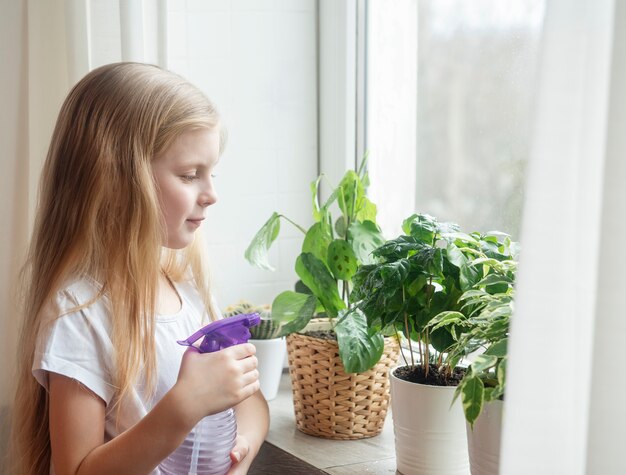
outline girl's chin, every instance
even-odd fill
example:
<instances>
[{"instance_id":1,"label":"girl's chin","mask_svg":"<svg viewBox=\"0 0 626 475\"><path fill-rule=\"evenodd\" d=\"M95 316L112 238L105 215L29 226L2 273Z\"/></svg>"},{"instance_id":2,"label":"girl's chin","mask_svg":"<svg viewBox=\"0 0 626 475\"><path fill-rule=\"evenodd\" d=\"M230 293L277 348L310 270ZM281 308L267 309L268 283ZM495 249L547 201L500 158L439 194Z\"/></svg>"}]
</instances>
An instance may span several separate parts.
<instances>
[{"instance_id":1,"label":"girl's chin","mask_svg":"<svg viewBox=\"0 0 626 475\"><path fill-rule=\"evenodd\" d=\"M186 248L188 246L194 241L194 233L185 233L185 236L178 236L174 239L168 239L166 243L162 246L164 247L175 250Z\"/></svg>"}]
</instances>

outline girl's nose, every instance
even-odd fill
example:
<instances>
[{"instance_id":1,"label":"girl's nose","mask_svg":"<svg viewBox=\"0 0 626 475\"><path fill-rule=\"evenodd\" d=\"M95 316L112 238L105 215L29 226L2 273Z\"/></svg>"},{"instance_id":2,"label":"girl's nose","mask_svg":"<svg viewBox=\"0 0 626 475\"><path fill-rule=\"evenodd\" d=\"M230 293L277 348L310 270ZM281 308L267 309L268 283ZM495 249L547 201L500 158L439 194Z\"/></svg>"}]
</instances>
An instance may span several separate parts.
<instances>
[{"instance_id":1,"label":"girl's nose","mask_svg":"<svg viewBox=\"0 0 626 475\"><path fill-rule=\"evenodd\" d=\"M217 201L217 195L214 189L211 187L201 194L199 198L199 202L202 207L207 207L213 204Z\"/></svg>"}]
</instances>

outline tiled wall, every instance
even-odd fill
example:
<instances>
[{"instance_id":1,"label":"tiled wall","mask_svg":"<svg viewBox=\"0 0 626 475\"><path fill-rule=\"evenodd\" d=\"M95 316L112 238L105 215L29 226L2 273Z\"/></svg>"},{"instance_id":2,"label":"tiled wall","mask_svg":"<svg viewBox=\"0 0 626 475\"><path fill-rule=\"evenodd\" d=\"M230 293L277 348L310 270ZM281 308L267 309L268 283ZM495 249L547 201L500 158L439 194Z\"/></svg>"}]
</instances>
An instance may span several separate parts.
<instances>
[{"instance_id":1,"label":"tiled wall","mask_svg":"<svg viewBox=\"0 0 626 475\"><path fill-rule=\"evenodd\" d=\"M254 234L275 210L306 227L312 222L309 185L317 176L316 59L316 23L315 0L168 0L168 66L194 82L215 102L221 112L229 132L229 142L217 170L216 185L220 201L209 210L204 230L208 243L214 290L221 307L242 299L269 304L278 292L292 288L296 278L294 263L302 242L302 233L285 221L281 222L281 234L270 254L270 261L276 268L275 272L252 268L242 256Z\"/></svg>"}]
</instances>

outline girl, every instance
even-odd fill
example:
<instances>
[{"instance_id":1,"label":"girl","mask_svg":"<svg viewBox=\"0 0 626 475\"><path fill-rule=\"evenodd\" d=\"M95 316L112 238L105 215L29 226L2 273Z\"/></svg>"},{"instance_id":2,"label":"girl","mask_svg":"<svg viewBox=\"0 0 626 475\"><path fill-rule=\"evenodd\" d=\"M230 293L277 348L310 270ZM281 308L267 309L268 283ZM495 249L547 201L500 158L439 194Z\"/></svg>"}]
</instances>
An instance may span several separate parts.
<instances>
[{"instance_id":1,"label":"girl","mask_svg":"<svg viewBox=\"0 0 626 475\"><path fill-rule=\"evenodd\" d=\"M205 217L206 208L217 201L211 175L224 145L224 135L216 110L201 92L178 76L151 65L119 62L93 70L73 88L61 109L43 171L35 227L25 271L25 320L21 331L18 385L13 415L14 474L159 474L158 464L177 448L200 419L234 406L238 433L229 474L245 473L265 438L269 422L267 405L260 392L254 345L237 345L215 353L202 354L175 344L215 317L201 254L201 239L194 236Z\"/></svg>"}]
</instances>

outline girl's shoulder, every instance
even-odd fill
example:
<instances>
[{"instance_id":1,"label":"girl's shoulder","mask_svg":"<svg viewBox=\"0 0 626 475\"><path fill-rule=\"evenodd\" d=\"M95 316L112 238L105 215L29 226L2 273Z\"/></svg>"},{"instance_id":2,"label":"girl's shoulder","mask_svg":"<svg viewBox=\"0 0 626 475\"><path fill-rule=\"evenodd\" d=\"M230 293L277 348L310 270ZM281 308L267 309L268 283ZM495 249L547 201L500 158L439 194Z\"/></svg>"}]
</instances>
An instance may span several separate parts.
<instances>
[{"instance_id":1,"label":"girl's shoulder","mask_svg":"<svg viewBox=\"0 0 626 475\"><path fill-rule=\"evenodd\" d=\"M72 277L63 284L57 292L56 296L58 300L66 302L73 306L87 306L100 300L105 300L106 297L102 290L102 285L98 283L90 277Z\"/></svg>"},{"instance_id":2,"label":"girl's shoulder","mask_svg":"<svg viewBox=\"0 0 626 475\"><path fill-rule=\"evenodd\" d=\"M83 314L87 313L90 314L101 315L107 313L107 299L102 290L102 286L90 277L72 277L67 279L51 297L44 309L44 320L53 320L61 316L75 313L84 310Z\"/></svg>"}]
</instances>

